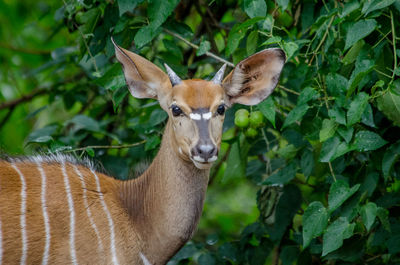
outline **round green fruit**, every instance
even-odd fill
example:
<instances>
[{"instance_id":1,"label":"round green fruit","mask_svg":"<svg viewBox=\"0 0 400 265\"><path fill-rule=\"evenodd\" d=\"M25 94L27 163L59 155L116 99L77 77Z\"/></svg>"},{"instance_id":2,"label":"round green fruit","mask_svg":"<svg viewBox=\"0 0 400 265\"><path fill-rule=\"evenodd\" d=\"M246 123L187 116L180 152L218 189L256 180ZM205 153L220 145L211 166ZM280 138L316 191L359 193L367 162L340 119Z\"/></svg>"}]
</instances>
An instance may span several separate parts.
<instances>
[{"instance_id":1,"label":"round green fruit","mask_svg":"<svg viewBox=\"0 0 400 265\"><path fill-rule=\"evenodd\" d=\"M248 110L244 109L240 109L236 111L235 116L235 117L240 116L244 116L248 117L249 115L249 114Z\"/></svg>"},{"instance_id":2,"label":"round green fruit","mask_svg":"<svg viewBox=\"0 0 400 265\"><path fill-rule=\"evenodd\" d=\"M263 126L264 118L263 114L259 111L255 111L251 113L250 116L249 121L250 119L250 126L254 128L262 127Z\"/></svg>"},{"instance_id":3,"label":"round green fruit","mask_svg":"<svg viewBox=\"0 0 400 265\"><path fill-rule=\"evenodd\" d=\"M240 128L244 128L248 127L249 123L249 117L244 115L239 115L235 116L234 122L236 126Z\"/></svg>"},{"instance_id":4,"label":"round green fruit","mask_svg":"<svg viewBox=\"0 0 400 265\"><path fill-rule=\"evenodd\" d=\"M246 136L250 138L252 138L256 137L258 133L256 129L250 127L250 128L247 129L245 133Z\"/></svg>"}]
</instances>

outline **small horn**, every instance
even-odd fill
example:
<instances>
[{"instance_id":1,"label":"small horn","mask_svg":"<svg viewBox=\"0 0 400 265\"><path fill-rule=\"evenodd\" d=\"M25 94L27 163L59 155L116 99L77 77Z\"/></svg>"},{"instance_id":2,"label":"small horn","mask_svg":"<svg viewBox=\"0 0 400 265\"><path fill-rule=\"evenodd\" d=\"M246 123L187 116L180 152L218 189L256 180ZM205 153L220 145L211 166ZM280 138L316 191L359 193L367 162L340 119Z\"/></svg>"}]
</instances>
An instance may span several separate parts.
<instances>
[{"instance_id":1,"label":"small horn","mask_svg":"<svg viewBox=\"0 0 400 265\"><path fill-rule=\"evenodd\" d=\"M165 63L164 64L164 65L166 69L170 80L173 87L174 86L180 84L182 81L176 73Z\"/></svg>"},{"instance_id":2,"label":"small horn","mask_svg":"<svg viewBox=\"0 0 400 265\"><path fill-rule=\"evenodd\" d=\"M226 64L224 64L215 75L212 79L211 81L215 83L216 84L220 85L222 82L224 75L225 70L226 68Z\"/></svg>"}]
</instances>

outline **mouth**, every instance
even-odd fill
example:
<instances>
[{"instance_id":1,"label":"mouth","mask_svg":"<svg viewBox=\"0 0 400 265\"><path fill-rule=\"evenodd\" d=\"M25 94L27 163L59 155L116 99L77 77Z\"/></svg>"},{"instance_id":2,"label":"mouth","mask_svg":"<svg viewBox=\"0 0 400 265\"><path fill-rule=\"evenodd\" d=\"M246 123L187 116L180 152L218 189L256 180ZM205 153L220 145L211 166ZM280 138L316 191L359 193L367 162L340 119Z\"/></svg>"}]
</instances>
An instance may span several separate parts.
<instances>
[{"instance_id":1,"label":"mouth","mask_svg":"<svg viewBox=\"0 0 400 265\"><path fill-rule=\"evenodd\" d=\"M207 159L207 160L199 156L192 156L191 159L195 166L200 169L207 169L211 167L213 162L217 160L218 157L217 156L213 156Z\"/></svg>"}]
</instances>

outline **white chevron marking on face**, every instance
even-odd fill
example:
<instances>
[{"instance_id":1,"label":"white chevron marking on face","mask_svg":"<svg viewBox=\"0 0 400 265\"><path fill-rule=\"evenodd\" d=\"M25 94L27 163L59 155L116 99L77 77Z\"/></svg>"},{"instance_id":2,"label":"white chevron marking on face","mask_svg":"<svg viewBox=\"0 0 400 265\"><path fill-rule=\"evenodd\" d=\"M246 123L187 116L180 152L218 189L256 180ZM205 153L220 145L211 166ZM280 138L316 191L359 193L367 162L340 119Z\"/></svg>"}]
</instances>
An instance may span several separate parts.
<instances>
[{"instance_id":1,"label":"white chevron marking on face","mask_svg":"<svg viewBox=\"0 0 400 265\"><path fill-rule=\"evenodd\" d=\"M200 120L201 118L201 114L194 113L190 113L189 116L191 119L196 120Z\"/></svg>"},{"instance_id":2,"label":"white chevron marking on face","mask_svg":"<svg viewBox=\"0 0 400 265\"><path fill-rule=\"evenodd\" d=\"M212 113L210 112L202 114L202 118L206 120L208 120L212 117Z\"/></svg>"}]
</instances>

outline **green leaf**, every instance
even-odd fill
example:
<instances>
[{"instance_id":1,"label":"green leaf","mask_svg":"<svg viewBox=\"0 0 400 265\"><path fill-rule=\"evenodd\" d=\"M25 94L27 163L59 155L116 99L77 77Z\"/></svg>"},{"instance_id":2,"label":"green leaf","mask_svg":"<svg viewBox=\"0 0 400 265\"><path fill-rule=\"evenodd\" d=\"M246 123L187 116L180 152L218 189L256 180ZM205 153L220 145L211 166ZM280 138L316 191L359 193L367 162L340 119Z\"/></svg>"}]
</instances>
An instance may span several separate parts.
<instances>
[{"instance_id":1,"label":"green leaf","mask_svg":"<svg viewBox=\"0 0 400 265\"><path fill-rule=\"evenodd\" d=\"M266 16L267 8L266 2L263 0L244 0L244 11L247 13L250 18L259 17L264 17Z\"/></svg>"},{"instance_id":2,"label":"green leaf","mask_svg":"<svg viewBox=\"0 0 400 265\"><path fill-rule=\"evenodd\" d=\"M156 135L152 135L154 136L149 137L146 142L145 145L145 151L147 151L155 149L161 142L160 137Z\"/></svg>"},{"instance_id":3,"label":"green leaf","mask_svg":"<svg viewBox=\"0 0 400 265\"><path fill-rule=\"evenodd\" d=\"M296 164L295 162L291 162L290 164L286 166L282 169L270 176L264 181L262 183L263 185L280 184L286 184L296 176L297 168Z\"/></svg>"},{"instance_id":4,"label":"green leaf","mask_svg":"<svg viewBox=\"0 0 400 265\"><path fill-rule=\"evenodd\" d=\"M340 124L345 125L346 125L346 118L345 113L341 108L336 105L334 107L328 110L328 116L335 121Z\"/></svg>"},{"instance_id":5,"label":"green leaf","mask_svg":"<svg viewBox=\"0 0 400 265\"><path fill-rule=\"evenodd\" d=\"M390 224L389 221L389 211L386 209L378 206L376 214L385 230L386 230L390 232L391 230Z\"/></svg>"},{"instance_id":6,"label":"green leaf","mask_svg":"<svg viewBox=\"0 0 400 265\"><path fill-rule=\"evenodd\" d=\"M256 17L248 20L240 24L235 24L230 31L228 37L226 49L225 54L226 52L226 56L230 56L237 48L238 47L240 42L245 36L248 29L252 26L259 21L263 19L262 17Z\"/></svg>"},{"instance_id":7,"label":"green leaf","mask_svg":"<svg viewBox=\"0 0 400 265\"><path fill-rule=\"evenodd\" d=\"M396 126L400 126L400 95L390 88L386 93L381 96L377 98L378 108L378 109L384 113L386 117L392 121ZM398 83L400 88L400 80Z\"/></svg>"},{"instance_id":8,"label":"green leaf","mask_svg":"<svg viewBox=\"0 0 400 265\"><path fill-rule=\"evenodd\" d=\"M166 21L169 16L173 11L179 2L179 0L149 0L149 3L147 11L149 17L150 23L149 25L140 29L136 34L134 40L137 47L140 48L144 46L154 38L159 35L161 31L160 26Z\"/></svg>"},{"instance_id":9,"label":"green leaf","mask_svg":"<svg viewBox=\"0 0 400 265\"><path fill-rule=\"evenodd\" d=\"M318 94L318 93L314 88L310 87L305 87L301 92L297 100L297 105L301 105L306 103L315 98Z\"/></svg>"},{"instance_id":10,"label":"green leaf","mask_svg":"<svg viewBox=\"0 0 400 265\"><path fill-rule=\"evenodd\" d=\"M98 122L92 118L84 115L77 115L67 122L67 124L74 124L73 131L75 132L82 129L89 131L96 132L100 132L101 130L100 126Z\"/></svg>"},{"instance_id":11,"label":"green leaf","mask_svg":"<svg viewBox=\"0 0 400 265\"><path fill-rule=\"evenodd\" d=\"M365 43L365 41L364 40L360 40L355 43L343 58L342 61L345 65L353 63L356 59Z\"/></svg>"},{"instance_id":12,"label":"green leaf","mask_svg":"<svg viewBox=\"0 0 400 265\"><path fill-rule=\"evenodd\" d=\"M363 81L372 70L375 65L375 61L371 60L362 60L356 62L354 71L353 71L349 81L346 95L348 96L352 95L356 88L360 85L361 81Z\"/></svg>"},{"instance_id":13,"label":"green leaf","mask_svg":"<svg viewBox=\"0 0 400 265\"><path fill-rule=\"evenodd\" d=\"M224 183L228 182L230 180L234 179L238 179L244 176L245 172L245 168L243 163L242 160L240 146L238 141L237 141L232 144L232 146L230 152L227 159L227 167L223 176L222 181Z\"/></svg>"},{"instance_id":14,"label":"green leaf","mask_svg":"<svg viewBox=\"0 0 400 265\"><path fill-rule=\"evenodd\" d=\"M275 110L275 106L274 101L272 95L265 100L258 104L258 108L267 119L267 120L271 122L271 123L276 129L275 122L275 115L276 111Z\"/></svg>"},{"instance_id":15,"label":"green leaf","mask_svg":"<svg viewBox=\"0 0 400 265\"><path fill-rule=\"evenodd\" d=\"M119 104L120 104L129 92L126 86L122 86L113 92L112 98L114 111L115 112L116 112L118 108Z\"/></svg>"},{"instance_id":16,"label":"green leaf","mask_svg":"<svg viewBox=\"0 0 400 265\"><path fill-rule=\"evenodd\" d=\"M319 159L320 162L329 162L333 160L337 149L340 144L340 140L339 137L335 136L335 137L330 138L326 141L323 143L320 154Z\"/></svg>"},{"instance_id":17,"label":"green leaf","mask_svg":"<svg viewBox=\"0 0 400 265\"><path fill-rule=\"evenodd\" d=\"M347 89L348 85L348 80L343 76L337 73L329 73L326 77L326 82L327 90L329 94L334 96L338 96L345 93Z\"/></svg>"},{"instance_id":18,"label":"green leaf","mask_svg":"<svg viewBox=\"0 0 400 265\"><path fill-rule=\"evenodd\" d=\"M132 12L136 6L142 2L144 1L142 0L118 0L119 14L121 16L126 12Z\"/></svg>"},{"instance_id":19,"label":"green leaf","mask_svg":"<svg viewBox=\"0 0 400 265\"><path fill-rule=\"evenodd\" d=\"M283 49L285 52L288 61L290 59L299 48L298 44L294 42L284 42L283 45Z\"/></svg>"},{"instance_id":20,"label":"green leaf","mask_svg":"<svg viewBox=\"0 0 400 265\"><path fill-rule=\"evenodd\" d=\"M385 180L387 180L387 177L390 176L391 171L396 161L399 159L400 155L400 140L393 145L390 146L386 151L383 157L382 162L382 170Z\"/></svg>"},{"instance_id":21,"label":"green leaf","mask_svg":"<svg viewBox=\"0 0 400 265\"><path fill-rule=\"evenodd\" d=\"M346 50L352 46L354 44L361 39L362 39L367 36L374 31L377 26L377 22L373 19L367 19L365 20L361 20L357 22L350 26L346 35L346 41L344 50Z\"/></svg>"},{"instance_id":22,"label":"green leaf","mask_svg":"<svg viewBox=\"0 0 400 265\"><path fill-rule=\"evenodd\" d=\"M351 103L349 109L347 113L347 125L349 126L353 125L358 122L359 122L366 107L368 103L369 96L366 93L362 92L358 94L357 94L355 98Z\"/></svg>"},{"instance_id":23,"label":"green leaf","mask_svg":"<svg viewBox=\"0 0 400 265\"><path fill-rule=\"evenodd\" d=\"M282 40L282 38L278 36L273 36L263 43L260 45L263 46L273 44L280 43Z\"/></svg>"},{"instance_id":24,"label":"green leaf","mask_svg":"<svg viewBox=\"0 0 400 265\"><path fill-rule=\"evenodd\" d=\"M94 157L95 155L94 149L92 148L86 148L85 151L90 157Z\"/></svg>"},{"instance_id":25,"label":"green leaf","mask_svg":"<svg viewBox=\"0 0 400 265\"><path fill-rule=\"evenodd\" d=\"M361 217L366 228L369 233L370 229L375 221L375 219L377 215L377 208L376 204L372 202L369 202L361 208Z\"/></svg>"},{"instance_id":26,"label":"green leaf","mask_svg":"<svg viewBox=\"0 0 400 265\"><path fill-rule=\"evenodd\" d=\"M339 127L337 131L342 138L347 142L345 143L350 143L351 140L353 136L354 130L354 128L352 127Z\"/></svg>"},{"instance_id":27,"label":"green leaf","mask_svg":"<svg viewBox=\"0 0 400 265\"><path fill-rule=\"evenodd\" d=\"M307 248L313 238L320 236L326 227L328 223L328 213L325 207L318 201L310 203L310 204L305 211L302 219L303 227L303 249Z\"/></svg>"},{"instance_id":28,"label":"green leaf","mask_svg":"<svg viewBox=\"0 0 400 265\"><path fill-rule=\"evenodd\" d=\"M322 128L319 135L320 137L320 141L323 142L332 137L335 133L337 126L336 122L330 119L324 119L322 124Z\"/></svg>"},{"instance_id":29,"label":"green leaf","mask_svg":"<svg viewBox=\"0 0 400 265\"><path fill-rule=\"evenodd\" d=\"M126 87L126 83L122 69L120 64L114 64L104 75L94 80L95 83L100 86L108 90L115 91L121 88L122 87Z\"/></svg>"},{"instance_id":30,"label":"green leaf","mask_svg":"<svg viewBox=\"0 0 400 265\"><path fill-rule=\"evenodd\" d=\"M246 43L246 48L247 54L248 56L253 55L256 51L258 40L258 30L254 30L248 35Z\"/></svg>"},{"instance_id":31,"label":"green leaf","mask_svg":"<svg viewBox=\"0 0 400 265\"><path fill-rule=\"evenodd\" d=\"M214 265L216 264L216 260L215 259L211 254L207 253L203 253L203 255L202 253L198 260L198 264L201 265Z\"/></svg>"},{"instance_id":32,"label":"green leaf","mask_svg":"<svg viewBox=\"0 0 400 265\"><path fill-rule=\"evenodd\" d=\"M328 197L329 211L331 213L339 207L358 190L360 186L360 184L356 184L351 189L346 182L341 180L338 180L331 185Z\"/></svg>"},{"instance_id":33,"label":"green leaf","mask_svg":"<svg viewBox=\"0 0 400 265\"><path fill-rule=\"evenodd\" d=\"M199 56L203 55L210 50L211 46L210 42L206 40L205 40L201 41L201 42L199 46L199 48L196 52L196 55Z\"/></svg>"},{"instance_id":34,"label":"green leaf","mask_svg":"<svg viewBox=\"0 0 400 265\"><path fill-rule=\"evenodd\" d=\"M372 12L377 10L385 8L393 4L396 0L372 0L368 1L365 1L364 5L361 12L367 15Z\"/></svg>"},{"instance_id":35,"label":"green leaf","mask_svg":"<svg viewBox=\"0 0 400 265\"><path fill-rule=\"evenodd\" d=\"M29 134L26 141L28 142L26 143L45 143L53 140L54 139L50 136L53 134L57 131L58 126L56 125L50 125L33 131Z\"/></svg>"},{"instance_id":36,"label":"green leaf","mask_svg":"<svg viewBox=\"0 0 400 265\"><path fill-rule=\"evenodd\" d=\"M324 233L323 238L323 247L322 256L326 256L329 253L340 248L343 244L343 240L348 238L352 236L355 225L356 224L349 224L347 218L343 217L339 217L339 218L329 225L326 232Z\"/></svg>"},{"instance_id":37,"label":"green leaf","mask_svg":"<svg viewBox=\"0 0 400 265\"><path fill-rule=\"evenodd\" d=\"M362 115L361 120L362 123L373 128L376 128L376 126L374 122L374 119L371 105L369 104L368 103Z\"/></svg>"},{"instance_id":38,"label":"green leaf","mask_svg":"<svg viewBox=\"0 0 400 265\"><path fill-rule=\"evenodd\" d=\"M309 177L311 175L314 168L314 157L312 152L306 149L305 149L301 157L300 165L303 173L306 177Z\"/></svg>"},{"instance_id":39,"label":"green leaf","mask_svg":"<svg viewBox=\"0 0 400 265\"><path fill-rule=\"evenodd\" d=\"M289 2L289 0L276 0L276 4L277 3L280 8L281 6L282 12L285 11L288 6Z\"/></svg>"},{"instance_id":40,"label":"green leaf","mask_svg":"<svg viewBox=\"0 0 400 265\"><path fill-rule=\"evenodd\" d=\"M309 108L310 107L306 104L302 104L295 107L287 116L282 127L282 129L296 122L301 122L302 117L303 117Z\"/></svg>"},{"instance_id":41,"label":"green leaf","mask_svg":"<svg viewBox=\"0 0 400 265\"><path fill-rule=\"evenodd\" d=\"M355 140L354 145L359 152L375 150L383 146L388 143L388 142L383 139L377 134L373 132L369 131L359 131L355 136Z\"/></svg>"}]
</instances>

